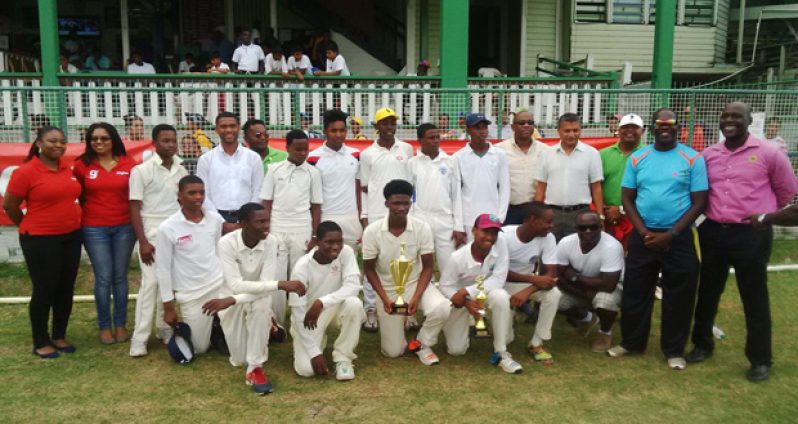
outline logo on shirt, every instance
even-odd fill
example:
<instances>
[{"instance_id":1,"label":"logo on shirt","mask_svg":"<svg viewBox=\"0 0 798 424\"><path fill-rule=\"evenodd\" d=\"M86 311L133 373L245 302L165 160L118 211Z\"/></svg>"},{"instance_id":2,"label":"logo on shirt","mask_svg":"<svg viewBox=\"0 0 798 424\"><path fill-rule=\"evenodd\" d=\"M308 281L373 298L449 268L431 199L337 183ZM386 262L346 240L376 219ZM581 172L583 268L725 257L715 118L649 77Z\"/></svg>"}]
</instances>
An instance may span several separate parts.
<instances>
[{"instance_id":1,"label":"logo on shirt","mask_svg":"<svg viewBox=\"0 0 798 424\"><path fill-rule=\"evenodd\" d=\"M129 175L129 172L127 171L116 171L116 175L121 175L121 176L125 175Z\"/></svg>"},{"instance_id":2,"label":"logo on shirt","mask_svg":"<svg viewBox=\"0 0 798 424\"><path fill-rule=\"evenodd\" d=\"M397 155L396 158L397 161L401 161L405 158L401 155Z\"/></svg>"},{"instance_id":3,"label":"logo on shirt","mask_svg":"<svg viewBox=\"0 0 798 424\"><path fill-rule=\"evenodd\" d=\"M192 236L193 235L189 234L187 235L181 236L177 238L176 243L177 247L182 247L192 242Z\"/></svg>"},{"instance_id":4,"label":"logo on shirt","mask_svg":"<svg viewBox=\"0 0 798 424\"><path fill-rule=\"evenodd\" d=\"M448 168L444 166L441 166L439 169L440 173L445 176L448 172Z\"/></svg>"},{"instance_id":5,"label":"logo on shirt","mask_svg":"<svg viewBox=\"0 0 798 424\"><path fill-rule=\"evenodd\" d=\"M96 179L98 177L99 171L97 170L90 170L88 174L88 178L94 180L92 179Z\"/></svg>"},{"instance_id":6,"label":"logo on shirt","mask_svg":"<svg viewBox=\"0 0 798 424\"><path fill-rule=\"evenodd\" d=\"M340 270L338 265L334 265L330 267L332 268L331 269L330 274L335 274L339 272Z\"/></svg>"},{"instance_id":7,"label":"logo on shirt","mask_svg":"<svg viewBox=\"0 0 798 424\"><path fill-rule=\"evenodd\" d=\"M749 161L751 162L755 162L757 161L757 157L756 155L752 155L749 157Z\"/></svg>"}]
</instances>

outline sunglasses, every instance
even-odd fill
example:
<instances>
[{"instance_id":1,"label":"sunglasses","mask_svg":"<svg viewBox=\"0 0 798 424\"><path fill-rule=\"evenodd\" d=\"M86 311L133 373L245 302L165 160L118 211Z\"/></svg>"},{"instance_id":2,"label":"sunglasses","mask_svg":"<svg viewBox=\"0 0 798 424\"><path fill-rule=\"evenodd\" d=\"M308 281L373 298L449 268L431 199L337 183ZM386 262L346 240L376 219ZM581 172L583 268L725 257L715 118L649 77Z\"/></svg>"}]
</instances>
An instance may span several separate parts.
<instances>
[{"instance_id":1,"label":"sunglasses","mask_svg":"<svg viewBox=\"0 0 798 424\"><path fill-rule=\"evenodd\" d=\"M656 127L671 126L675 126L677 122L676 119L659 120L659 119L654 121Z\"/></svg>"},{"instance_id":2,"label":"sunglasses","mask_svg":"<svg viewBox=\"0 0 798 424\"><path fill-rule=\"evenodd\" d=\"M257 138L264 137L268 134L267 133L259 132L255 132L253 135Z\"/></svg>"},{"instance_id":3,"label":"sunglasses","mask_svg":"<svg viewBox=\"0 0 798 424\"><path fill-rule=\"evenodd\" d=\"M577 225L577 230L580 232L585 232L590 231L594 232L599 230L600 226L599 224L595 224L591 225Z\"/></svg>"},{"instance_id":4,"label":"sunglasses","mask_svg":"<svg viewBox=\"0 0 798 424\"><path fill-rule=\"evenodd\" d=\"M104 143L112 141L112 138L109 136L93 136L90 140L90 142L95 143Z\"/></svg>"},{"instance_id":5,"label":"sunglasses","mask_svg":"<svg viewBox=\"0 0 798 424\"><path fill-rule=\"evenodd\" d=\"M521 120L513 122L514 125L535 125L535 122L532 120Z\"/></svg>"}]
</instances>

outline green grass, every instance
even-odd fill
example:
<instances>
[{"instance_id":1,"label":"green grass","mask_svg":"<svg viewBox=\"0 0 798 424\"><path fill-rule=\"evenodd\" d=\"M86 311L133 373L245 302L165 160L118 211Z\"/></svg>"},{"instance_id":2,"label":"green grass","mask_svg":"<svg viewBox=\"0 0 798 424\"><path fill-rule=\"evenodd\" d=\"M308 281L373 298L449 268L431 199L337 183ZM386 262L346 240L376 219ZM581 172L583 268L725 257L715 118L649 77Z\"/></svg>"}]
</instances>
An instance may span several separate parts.
<instances>
[{"instance_id":1,"label":"green grass","mask_svg":"<svg viewBox=\"0 0 798 424\"><path fill-rule=\"evenodd\" d=\"M276 388L273 394L259 399L244 383L244 370L231 368L225 357L214 352L201 356L190 366L173 365L163 346L152 340L148 357L134 359L127 356L128 344L102 346L96 337L94 304L76 303L70 324L69 339L78 346L78 353L50 361L39 360L30 354L30 332L26 305L0 305L0 366L3 384L0 393L0 416L3 422L69 422L182 421L191 422L250 421L276 423L295 422L464 422L468 423L499 422L795 422L798 411L798 344L795 331L798 321L793 311L798 296L797 273L771 273L770 278L774 335L775 364L770 381L753 385L743 378L748 365L743 353L745 330L741 308L733 277L729 281L717 322L729 336L719 344L712 359L681 372L668 371L658 347L658 318L653 329L647 354L636 357L613 359L589 351L589 340L576 337L561 316L555 322L553 339L548 345L557 363L549 367L534 363L523 349L534 328L526 324L516 324L516 340L509 349L525 368L522 375L507 375L487 363L492 348L489 340L474 340L466 357L447 356L442 339L436 349L442 361L439 366L426 368L412 354L398 359L385 359L379 352L379 335L362 334L355 382L340 383L332 379L302 379L293 374L290 343L273 345L265 368ZM0 270L2 295L19 295L25 279L24 267L4 265ZM83 265L77 292L91 293L91 277ZM135 286L138 273L131 271L131 286ZM129 309L131 323L134 305L131 301Z\"/></svg>"}]
</instances>

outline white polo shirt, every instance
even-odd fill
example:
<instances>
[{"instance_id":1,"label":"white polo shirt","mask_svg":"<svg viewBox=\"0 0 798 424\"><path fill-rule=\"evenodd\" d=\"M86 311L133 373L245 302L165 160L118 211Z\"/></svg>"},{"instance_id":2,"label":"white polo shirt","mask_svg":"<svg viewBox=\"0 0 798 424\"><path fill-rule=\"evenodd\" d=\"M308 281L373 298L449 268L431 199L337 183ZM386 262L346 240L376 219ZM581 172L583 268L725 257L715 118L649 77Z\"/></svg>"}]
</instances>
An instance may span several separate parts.
<instances>
[{"instance_id":1,"label":"white polo shirt","mask_svg":"<svg viewBox=\"0 0 798 424\"><path fill-rule=\"evenodd\" d=\"M142 202L141 216L145 219L166 219L180 209L177 199L178 185L180 179L189 173L181 164L182 159L175 155L171 166L168 170L163 165L162 159L157 153L152 155L149 159L134 167L131 171L129 183L129 199Z\"/></svg>"},{"instance_id":2,"label":"white polo shirt","mask_svg":"<svg viewBox=\"0 0 798 424\"><path fill-rule=\"evenodd\" d=\"M312 67L311 62L307 55L303 54L301 59L298 62L293 55L289 56L287 62L288 71L292 71L296 69L306 69L305 73L309 72Z\"/></svg>"},{"instance_id":3,"label":"white polo shirt","mask_svg":"<svg viewBox=\"0 0 798 424\"><path fill-rule=\"evenodd\" d=\"M536 180L546 183L545 203L558 206L570 206L582 204L589 204L593 201L589 185L603 180L603 170L600 155L596 149L579 141L569 156L562 148L561 142L552 148L543 152L540 159Z\"/></svg>"},{"instance_id":4,"label":"white polo shirt","mask_svg":"<svg viewBox=\"0 0 798 424\"><path fill-rule=\"evenodd\" d=\"M503 289L507 278L509 260L507 246L503 238L497 238L496 242L482 263L476 261L473 257L471 250L473 242L467 244L453 253L446 267L441 274L439 282L440 292L449 299L460 289L465 288L472 299L478 294L476 278L481 275L485 278L483 283L486 293L499 289Z\"/></svg>"},{"instance_id":5,"label":"white polo shirt","mask_svg":"<svg viewBox=\"0 0 798 424\"><path fill-rule=\"evenodd\" d=\"M599 243L590 251L586 254L582 252L579 242L578 234L572 234L561 239L557 247L557 265L569 265L575 269L579 274L592 278L599 277L601 272L615 272L622 271L624 267L624 254L622 244L609 234L602 232Z\"/></svg>"},{"instance_id":6,"label":"white polo shirt","mask_svg":"<svg viewBox=\"0 0 798 424\"><path fill-rule=\"evenodd\" d=\"M204 218L197 224L186 219L181 209L160 224L158 228L155 257L156 275L163 303L174 299L174 292L180 292L183 300L197 299L210 290L221 285L223 281L222 266L216 250L222 232L223 218L214 211L203 208Z\"/></svg>"},{"instance_id":7,"label":"white polo shirt","mask_svg":"<svg viewBox=\"0 0 798 424\"><path fill-rule=\"evenodd\" d=\"M209 209L230 211L237 210L244 204L250 202L260 203L259 196L264 177L263 164L259 155L251 150L239 145L233 155L227 155L220 144L201 156L198 161L196 175L202 179L205 184L205 207Z\"/></svg>"},{"instance_id":8,"label":"white polo shirt","mask_svg":"<svg viewBox=\"0 0 798 424\"><path fill-rule=\"evenodd\" d=\"M136 64L137 63L132 63L128 64L127 69L127 74L156 74L156 71L152 64L144 62L140 65Z\"/></svg>"},{"instance_id":9,"label":"white polo shirt","mask_svg":"<svg viewBox=\"0 0 798 424\"><path fill-rule=\"evenodd\" d=\"M455 159L441 150L436 158L432 159L419 150L416 156L410 159L408 164L410 176L410 181L413 185L415 190L415 200L413 206L415 210L421 213L453 217L453 230L464 231L462 214L461 185L460 173Z\"/></svg>"},{"instance_id":10,"label":"white polo shirt","mask_svg":"<svg viewBox=\"0 0 798 424\"><path fill-rule=\"evenodd\" d=\"M527 243L523 243L518 237L517 233L518 225L503 227L503 231L500 235L500 238L504 239L507 245L509 256L509 270L518 273L526 275L536 274L538 270L538 263L542 261L543 265L557 265L556 252L557 245L555 236L551 233L541 237L536 237Z\"/></svg>"},{"instance_id":11,"label":"white polo shirt","mask_svg":"<svg viewBox=\"0 0 798 424\"><path fill-rule=\"evenodd\" d=\"M224 278L224 282L219 292L220 297L232 296L236 299L236 303L247 303L255 300L278 289L278 282L275 277L278 244L274 236L267 236L266 240L261 240L251 249L244 242L241 228L222 236L218 243L218 252L220 259Z\"/></svg>"},{"instance_id":12,"label":"white polo shirt","mask_svg":"<svg viewBox=\"0 0 798 424\"><path fill-rule=\"evenodd\" d=\"M355 254L351 247L344 245L338 257L329 264L320 264L313 257L318 248L313 249L297 261L292 272L291 279L302 282L306 288L305 296L299 296L295 293L290 293L288 302L292 309L292 316L295 330L299 332L300 338L310 358L314 357L322 353L313 336L314 330L309 330L304 327L303 322L307 310L317 299L321 301L324 309L335 307L350 297L357 297L360 290L360 274Z\"/></svg>"},{"instance_id":13,"label":"white polo shirt","mask_svg":"<svg viewBox=\"0 0 798 424\"><path fill-rule=\"evenodd\" d=\"M406 243L405 255L408 259L416 261L407 282L407 286L417 283L422 267L421 260L422 255L434 253L433 235L429 226L425 223L412 217L408 217L405 231L399 237L395 237L388 229L388 215L381 220L373 223L366 227L362 239L362 252L363 260L376 259L376 271L385 290L391 298L395 293L396 286L390 271L390 263L399 256L401 243Z\"/></svg>"},{"instance_id":14,"label":"white polo shirt","mask_svg":"<svg viewBox=\"0 0 798 424\"><path fill-rule=\"evenodd\" d=\"M259 62L264 61L265 60L265 56L261 47L253 43L249 45L241 45L237 48L235 50L232 57L232 61L236 62L240 71L257 72L259 69Z\"/></svg>"},{"instance_id":15,"label":"white polo shirt","mask_svg":"<svg viewBox=\"0 0 798 424\"><path fill-rule=\"evenodd\" d=\"M360 173L359 178L363 186L368 188L367 202L364 208L370 222L374 222L387 215L383 190L386 184L395 179L411 180L408 168L408 162L413 156L413 146L396 138L394 144L388 149L381 146L376 141L362 152L360 156Z\"/></svg>"},{"instance_id":16,"label":"white polo shirt","mask_svg":"<svg viewBox=\"0 0 798 424\"><path fill-rule=\"evenodd\" d=\"M508 160L510 195L510 199L509 203L512 205L518 205L532 201L534 197L536 188L535 179L537 175L537 170L540 159L541 153L546 150L551 149L545 144L533 139L531 145L526 153L519 148L514 138L509 138L497 144L496 147L502 148L505 152Z\"/></svg>"},{"instance_id":17,"label":"white polo shirt","mask_svg":"<svg viewBox=\"0 0 798 424\"><path fill-rule=\"evenodd\" d=\"M273 55L274 54L270 53L265 56L265 74L268 74L274 71L284 73L288 72L288 67L285 55L281 56L281 59L279 60L274 59Z\"/></svg>"},{"instance_id":18,"label":"white polo shirt","mask_svg":"<svg viewBox=\"0 0 798 424\"><path fill-rule=\"evenodd\" d=\"M338 54L334 60L326 59L326 69L328 72L333 71L341 71L339 75L342 76L349 76L350 72L347 66L346 62L344 58L341 54Z\"/></svg>"},{"instance_id":19,"label":"white polo shirt","mask_svg":"<svg viewBox=\"0 0 798 424\"><path fill-rule=\"evenodd\" d=\"M309 229L312 225L312 219L310 211L311 204L322 204L322 186L320 172L305 161L298 166L288 160L270 164L264 180L259 199L272 201L271 226L271 231L291 231Z\"/></svg>"},{"instance_id":20,"label":"white polo shirt","mask_svg":"<svg viewBox=\"0 0 798 424\"><path fill-rule=\"evenodd\" d=\"M503 150L490 145L488 151L482 156L475 154L469 143L455 153L454 157L457 161L461 176L462 186L463 219L466 226L471 226L478 215L485 213L494 214L498 216L500 220L504 221L509 203L509 174L507 158Z\"/></svg>"},{"instance_id":21,"label":"white polo shirt","mask_svg":"<svg viewBox=\"0 0 798 424\"><path fill-rule=\"evenodd\" d=\"M323 197L322 210L324 215L357 214L357 194L355 190L355 182L358 176L360 166L357 157L360 150L344 145L337 151L330 148L325 144L309 153L308 162L314 164L321 176Z\"/></svg>"}]
</instances>

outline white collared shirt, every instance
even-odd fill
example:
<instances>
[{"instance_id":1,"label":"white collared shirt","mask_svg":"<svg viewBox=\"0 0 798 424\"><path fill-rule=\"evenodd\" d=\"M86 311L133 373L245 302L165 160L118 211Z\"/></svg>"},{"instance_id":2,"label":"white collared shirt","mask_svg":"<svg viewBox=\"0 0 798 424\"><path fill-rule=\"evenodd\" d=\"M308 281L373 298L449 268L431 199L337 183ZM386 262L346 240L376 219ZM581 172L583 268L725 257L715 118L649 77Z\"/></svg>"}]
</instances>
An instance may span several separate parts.
<instances>
[{"instance_id":1,"label":"white collared shirt","mask_svg":"<svg viewBox=\"0 0 798 424\"><path fill-rule=\"evenodd\" d=\"M183 301L199 298L210 289L221 286L223 279L222 267L217 252L217 243L221 237L223 218L214 211L203 208L203 218L198 224L187 220L180 209L160 224L158 228L155 257L156 275L163 303L174 299L174 292L180 292Z\"/></svg>"},{"instance_id":2,"label":"white collared shirt","mask_svg":"<svg viewBox=\"0 0 798 424\"><path fill-rule=\"evenodd\" d=\"M590 204L593 200L589 184L603 180L603 170L600 155L596 149L579 141L569 156L564 152L561 141L551 149L544 151L540 158L536 180L546 183L545 203L558 206L570 206L584 204Z\"/></svg>"},{"instance_id":3,"label":"white collared shirt","mask_svg":"<svg viewBox=\"0 0 798 424\"><path fill-rule=\"evenodd\" d=\"M127 72L130 74L156 74L156 71L152 64L145 62L140 65L134 63L130 63L127 67Z\"/></svg>"},{"instance_id":4,"label":"white collared shirt","mask_svg":"<svg viewBox=\"0 0 798 424\"><path fill-rule=\"evenodd\" d=\"M464 231L462 213L461 190L461 179L456 160L441 150L436 158L432 159L419 150L416 156L410 159L408 164L410 176L410 181L413 185L415 190L414 210L423 214L431 214L452 217L453 231Z\"/></svg>"},{"instance_id":5,"label":"white collared shirt","mask_svg":"<svg viewBox=\"0 0 798 424\"><path fill-rule=\"evenodd\" d=\"M413 156L413 146L396 138L394 143L389 150L381 146L376 141L362 152L360 156L360 174L359 178L363 186L368 188L367 200L363 209L370 222L375 222L387 215L383 190L387 183L394 179L411 180L408 168L408 162Z\"/></svg>"},{"instance_id":6,"label":"white collared shirt","mask_svg":"<svg viewBox=\"0 0 798 424\"><path fill-rule=\"evenodd\" d=\"M507 278L509 260L507 247L505 242L500 236L482 263L477 262L473 257L471 250L473 242L467 244L453 253L446 267L441 274L439 282L440 292L449 299L459 290L465 288L472 299L478 294L476 278L481 275L484 277L483 285L486 293L499 289L503 289Z\"/></svg>"},{"instance_id":7,"label":"white collared shirt","mask_svg":"<svg viewBox=\"0 0 798 424\"><path fill-rule=\"evenodd\" d=\"M518 205L532 201L535 195L537 170L540 162L540 157L543 151L550 149L547 145L534 139L527 152L525 153L519 148L514 138L509 138L497 144L496 147L502 148L505 152L508 160L510 195L509 203L512 205Z\"/></svg>"},{"instance_id":8,"label":"white collared shirt","mask_svg":"<svg viewBox=\"0 0 798 424\"><path fill-rule=\"evenodd\" d=\"M300 70L305 69L305 73L309 73L312 67L311 62L307 55L303 54L301 60L297 62L293 55L289 56L287 63L288 71L292 71L296 69Z\"/></svg>"},{"instance_id":9,"label":"white collared shirt","mask_svg":"<svg viewBox=\"0 0 798 424\"><path fill-rule=\"evenodd\" d=\"M488 150L483 156L475 154L469 143L455 153L454 157L457 161L461 176L462 187L463 220L465 225L471 226L479 214L487 213L497 215L501 221L505 219L509 203L509 174L507 157L503 150L497 148L491 144Z\"/></svg>"},{"instance_id":10,"label":"white collared shirt","mask_svg":"<svg viewBox=\"0 0 798 424\"><path fill-rule=\"evenodd\" d=\"M298 166L288 160L270 164L264 180L259 199L272 201L271 226L271 231L289 231L309 228L312 224L312 219L310 211L311 204L322 204L322 186L320 172L305 161Z\"/></svg>"},{"instance_id":11,"label":"white collared shirt","mask_svg":"<svg viewBox=\"0 0 798 424\"><path fill-rule=\"evenodd\" d=\"M339 75L342 76L349 76L350 72L348 68L345 60L343 56L338 53L334 60L326 59L326 72L337 71L341 71Z\"/></svg>"},{"instance_id":12,"label":"white collared shirt","mask_svg":"<svg viewBox=\"0 0 798 424\"><path fill-rule=\"evenodd\" d=\"M623 247L620 242L610 235L602 231L599 243L587 253L582 253L578 236L578 234L572 234L561 239L557 247L557 264L566 266L569 265L573 268L581 275L592 278L599 277L602 272L608 273L622 271L624 267L624 256Z\"/></svg>"},{"instance_id":13,"label":"white collared shirt","mask_svg":"<svg viewBox=\"0 0 798 424\"><path fill-rule=\"evenodd\" d=\"M396 286L390 271L390 262L400 256L401 243L405 243L405 256L409 259L415 261L412 271L407 280L407 286L417 283L422 268L421 256L434 253L433 235L429 226L425 223L412 217L408 217L405 230L398 238L389 231L387 215L381 220L373 223L366 227L363 234L362 256L364 260L376 259L376 271L380 279L382 286L392 299L395 294Z\"/></svg>"},{"instance_id":14,"label":"white collared shirt","mask_svg":"<svg viewBox=\"0 0 798 424\"><path fill-rule=\"evenodd\" d=\"M244 204L250 202L260 203L259 196L264 177L263 163L259 155L253 151L240 145L237 146L236 152L232 155L225 153L221 144L201 156L198 161L196 175L202 179L205 184L205 207L209 209L230 211L237 210Z\"/></svg>"},{"instance_id":15,"label":"white collared shirt","mask_svg":"<svg viewBox=\"0 0 798 424\"><path fill-rule=\"evenodd\" d=\"M344 145L337 151L330 148L324 144L310 153L308 161L315 164L315 167L321 175L323 197L322 210L324 215L357 214L357 194L355 190L355 182L358 177L359 169L358 159L354 156L360 150Z\"/></svg>"},{"instance_id":16,"label":"white collared shirt","mask_svg":"<svg viewBox=\"0 0 798 424\"><path fill-rule=\"evenodd\" d=\"M134 167L131 171L129 183L129 199L142 201L141 218L160 220L166 219L180 209L177 199L178 183L181 178L188 175L188 171L181 165L182 159L175 155L170 169L164 168L162 159L157 153L152 155L149 159Z\"/></svg>"},{"instance_id":17,"label":"white collared shirt","mask_svg":"<svg viewBox=\"0 0 798 424\"><path fill-rule=\"evenodd\" d=\"M259 69L259 62L266 60L262 48L258 45L253 43L249 45L241 45L237 48L235 50L232 57L232 61L236 62L240 71L257 72Z\"/></svg>"},{"instance_id":18,"label":"white collared shirt","mask_svg":"<svg viewBox=\"0 0 798 424\"><path fill-rule=\"evenodd\" d=\"M243 229L238 229L222 236L218 243L218 253L221 261L224 283L219 292L220 297L232 296L236 299L236 303L244 303L251 302L271 293L278 289L278 281L275 280L278 244L275 237L270 235L265 239L259 241L252 249L243 242Z\"/></svg>"},{"instance_id":19,"label":"white collared shirt","mask_svg":"<svg viewBox=\"0 0 798 424\"><path fill-rule=\"evenodd\" d=\"M530 275L538 274L538 263L541 262L545 265L556 265L556 251L557 245L555 236L550 232L546 236L536 237L526 243L522 242L518 237L517 233L518 225L512 226L505 226L500 234L500 238L504 239L507 245L509 257L509 270L519 274Z\"/></svg>"},{"instance_id":20,"label":"white collared shirt","mask_svg":"<svg viewBox=\"0 0 798 424\"><path fill-rule=\"evenodd\" d=\"M265 74L268 74L274 71L284 73L288 72L288 67L285 56L283 55L280 60L274 59L273 55L274 54L270 53L265 56Z\"/></svg>"}]
</instances>

